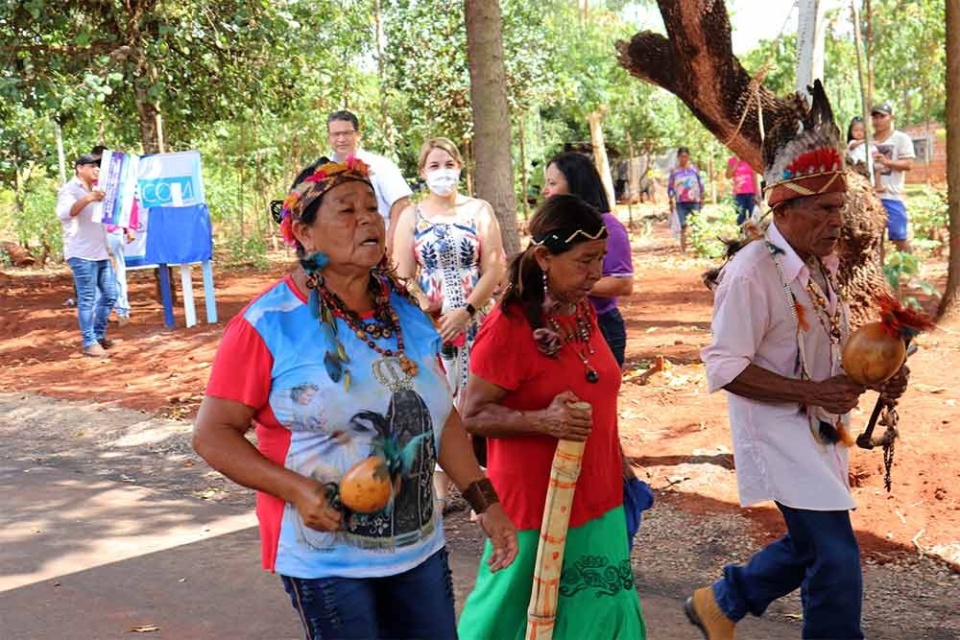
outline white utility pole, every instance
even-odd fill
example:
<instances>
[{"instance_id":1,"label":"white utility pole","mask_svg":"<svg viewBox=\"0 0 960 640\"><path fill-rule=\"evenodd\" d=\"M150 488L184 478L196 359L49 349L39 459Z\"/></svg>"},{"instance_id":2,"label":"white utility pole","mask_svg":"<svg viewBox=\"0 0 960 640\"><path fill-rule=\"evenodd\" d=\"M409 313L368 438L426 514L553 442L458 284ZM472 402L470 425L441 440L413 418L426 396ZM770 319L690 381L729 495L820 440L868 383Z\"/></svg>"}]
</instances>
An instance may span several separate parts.
<instances>
[{"instance_id":1,"label":"white utility pole","mask_svg":"<svg viewBox=\"0 0 960 640\"><path fill-rule=\"evenodd\" d=\"M797 63L796 86L797 91L809 96L807 87L812 86L815 79L823 80L824 66L824 51L825 41L824 18L826 0L798 0L799 14L798 19L797 42L798 59Z\"/></svg>"}]
</instances>

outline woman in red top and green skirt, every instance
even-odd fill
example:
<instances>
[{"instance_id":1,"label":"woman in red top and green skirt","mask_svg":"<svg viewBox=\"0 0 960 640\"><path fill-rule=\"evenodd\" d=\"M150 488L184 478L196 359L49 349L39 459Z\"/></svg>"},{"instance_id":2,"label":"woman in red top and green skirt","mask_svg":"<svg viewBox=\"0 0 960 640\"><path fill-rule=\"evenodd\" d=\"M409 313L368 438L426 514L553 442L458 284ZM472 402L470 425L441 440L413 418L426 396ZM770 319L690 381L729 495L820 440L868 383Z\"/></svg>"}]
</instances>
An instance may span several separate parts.
<instances>
[{"instance_id":1,"label":"woman in red top and green skirt","mask_svg":"<svg viewBox=\"0 0 960 640\"><path fill-rule=\"evenodd\" d=\"M617 398L621 380L620 369L601 333L587 294L601 275L607 233L600 213L575 196L563 195L550 198L530 221L531 243L511 264L507 292L481 328L472 351L464 414L467 429L488 439L488 474L510 519L517 526L520 551L512 566L492 574L487 565L490 546L485 548L474 590L467 600L457 628L461 639L524 639L541 526L553 458L559 439L586 441L567 533L554 634L555 640L593 638L643 639L647 636L629 557L623 498L622 462L617 429Z\"/></svg>"}]
</instances>

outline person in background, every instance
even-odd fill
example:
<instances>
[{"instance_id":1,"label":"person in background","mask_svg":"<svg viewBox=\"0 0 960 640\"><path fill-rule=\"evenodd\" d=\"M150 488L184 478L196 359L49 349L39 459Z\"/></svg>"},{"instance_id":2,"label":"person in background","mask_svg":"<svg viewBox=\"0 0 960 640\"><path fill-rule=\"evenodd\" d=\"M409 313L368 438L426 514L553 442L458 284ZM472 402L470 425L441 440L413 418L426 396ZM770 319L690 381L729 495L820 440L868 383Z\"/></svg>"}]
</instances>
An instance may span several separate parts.
<instances>
[{"instance_id":1,"label":"person in background","mask_svg":"<svg viewBox=\"0 0 960 640\"><path fill-rule=\"evenodd\" d=\"M909 234L909 219L905 204L905 174L912 169L915 154L911 138L906 134L894 129L892 106L888 103L881 103L872 107L871 116L876 148L872 153L879 176L877 190L882 203L887 213L887 227L888 237L898 251L910 253Z\"/></svg>"},{"instance_id":2,"label":"person in background","mask_svg":"<svg viewBox=\"0 0 960 640\"><path fill-rule=\"evenodd\" d=\"M851 120L848 126L847 133L847 148L850 161L854 164L865 163L867 158L865 141L866 133L866 128L862 117L855 115ZM874 150L876 145L871 145Z\"/></svg>"},{"instance_id":3,"label":"person in background","mask_svg":"<svg viewBox=\"0 0 960 640\"><path fill-rule=\"evenodd\" d=\"M109 348L113 346L113 341L106 337L108 317L117 299L116 278L109 257L109 251L104 226L94 219L97 207L104 197L104 192L95 188L99 175L100 158L86 153L75 160L75 177L62 186L58 193L56 211L63 228L64 258L72 269L77 301L77 312L81 335L82 354L91 357L107 357Z\"/></svg>"},{"instance_id":4,"label":"person in background","mask_svg":"<svg viewBox=\"0 0 960 640\"><path fill-rule=\"evenodd\" d=\"M434 318L444 343L441 356L456 407L461 408L468 378L470 353L479 328L505 270L505 263L500 229L492 208L486 201L459 193L458 188L463 162L457 146L447 138L433 138L422 144L417 167L430 192L420 204L408 206L400 215L394 236L393 257L398 276L405 280L424 311ZM437 498L446 506L449 501L446 476L439 470L434 477ZM482 442L477 442L478 453L482 452Z\"/></svg>"},{"instance_id":5,"label":"person in background","mask_svg":"<svg viewBox=\"0 0 960 640\"><path fill-rule=\"evenodd\" d=\"M553 639L580 640L590 638L642 640L645 636L644 621L630 563L627 525L624 513L617 408L622 372L602 338L587 292L601 279L607 232L601 213L574 195L556 195L546 200L530 220L531 244L510 263L508 289L481 327L472 355L464 418L468 431L488 438L488 475L503 501L503 507L518 529L519 552L514 564L495 574L486 568L493 546L485 548L475 586L463 608L458 627L461 640L523 639L552 464L559 439L586 442L570 513Z\"/></svg>"},{"instance_id":6,"label":"person in background","mask_svg":"<svg viewBox=\"0 0 960 640\"><path fill-rule=\"evenodd\" d=\"M736 157L730 157L725 174L727 178L733 178L733 191L737 216L737 225L741 227L751 215L753 209L760 201L760 192L757 175L749 164L745 161Z\"/></svg>"},{"instance_id":7,"label":"person in background","mask_svg":"<svg viewBox=\"0 0 960 640\"><path fill-rule=\"evenodd\" d=\"M370 178L376 194L378 210L383 217L388 230L387 243L388 251L392 244L393 234L400 214L410 203L411 190L396 164L387 158L367 151L360 148L361 135L358 117L349 111L341 110L330 114L327 119L328 142L333 152L333 159L338 162L345 162L348 157L356 157L370 167Z\"/></svg>"},{"instance_id":8,"label":"person in background","mask_svg":"<svg viewBox=\"0 0 960 640\"><path fill-rule=\"evenodd\" d=\"M114 225L105 225L108 245L113 262L117 283L117 297L114 309L117 315L117 322L120 327L126 326L130 321L130 307L126 274L126 264L124 252L124 246L134 241L136 236L132 230Z\"/></svg>"},{"instance_id":9,"label":"person in background","mask_svg":"<svg viewBox=\"0 0 960 640\"><path fill-rule=\"evenodd\" d=\"M627 230L612 211L599 174L590 159L582 154L573 152L558 155L548 163L545 173L545 183L542 194L548 198L556 195L567 194L576 195L601 212L608 233L606 254L603 261L602 276L590 290L589 299L596 312L600 330L620 367L624 366L626 341L626 326L618 307L618 297L632 295L634 281L631 248Z\"/></svg>"},{"instance_id":10,"label":"person in background","mask_svg":"<svg viewBox=\"0 0 960 640\"><path fill-rule=\"evenodd\" d=\"M124 251L124 245L133 242L136 236L132 229L111 224L106 224L105 228L107 235L107 241L117 281L117 299L113 309L117 315L117 322L120 327L126 326L130 320L130 308L126 275L126 265ZM99 144L93 147L90 153L101 161L103 153L107 150L107 146ZM131 222L135 225L137 217L137 204L134 200Z\"/></svg>"},{"instance_id":11,"label":"person in background","mask_svg":"<svg viewBox=\"0 0 960 640\"><path fill-rule=\"evenodd\" d=\"M677 149L677 165L671 172L668 179L668 195L671 205L671 212L677 216L680 228L680 244L681 252L685 253L688 221L688 216L701 210L704 191L703 184L699 171L690 162L690 153L688 147L682 146Z\"/></svg>"},{"instance_id":12,"label":"person in background","mask_svg":"<svg viewBox=\"0 0 960 640\"><path fill-rule=\"evenodd\" d=\"M343 165L322 159L301 172L276 214L285 241L296 249L299 267L253 300L226 328L195 423L193 448L213 467L240 485L256 489L264 568L278 574L309 639L456 638L455 611L442 521L435 509L431 477L438 462L478 514L481 528L492 538L491 572L510 566L517 552L516 533L476 460L439 364L441 337L392 272L386 256L384 223L366 165L351 157ZM387 499L363 508L346 496L385 486ZM256 446L244 436L253 425L257 431ZM351 470L362 483L353 486Z\"/></svg>"}]
</instances>

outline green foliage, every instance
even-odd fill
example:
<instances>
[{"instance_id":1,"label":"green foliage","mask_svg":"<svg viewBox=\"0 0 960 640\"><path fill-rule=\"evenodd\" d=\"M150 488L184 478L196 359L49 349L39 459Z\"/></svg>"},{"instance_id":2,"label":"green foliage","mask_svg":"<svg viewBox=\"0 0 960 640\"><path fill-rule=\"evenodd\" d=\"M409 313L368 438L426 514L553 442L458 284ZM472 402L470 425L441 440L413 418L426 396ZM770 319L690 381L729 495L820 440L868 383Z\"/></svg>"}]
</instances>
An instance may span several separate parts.
<instances>
[{"instance_id":1,"label":"green foliage","mask_svg":"<svg viewBox=\"0 0 960 640\"><path fill-rule=\"evenodd\" d=\"M297 170L326 151L326 114L345 107L360 116L364 147L397 158L407 178L414 178L417 150L427 136L445 135L460 143L473 137L463 3L437 0L242 0L121 3L115 0L0 0L0 186L7 201L0 231L36 248L44 241L57 252L61 234L51 204L58 182L57 136L59 123L68 162L98 142L136 153L149 144L154 111L161 112L167 150L200 149L203 159L205 187L215 223L218 251L239 262L257 261L277 230L266 214L269 200L282 197ZM525 171L531 191L541 187L543 163L567 143L590 140L587 115L602 110L606 144L621 155L643 148L658 154L686 144L706 180L710 167L719 181L728 153L673 95L632 78L618 65L613 44L641 29L657 29L637 6L652 2L591 1L585 17L572 0L500 0L517 193ZM873 0L877 97L895 102L899 126L944 112L943 0ZM861 111L856 61L845 6L828 15L826 46L827 89L841 121ZM778 94L793 91L796 39L789 25L785 37L759 45L741 60L752 73L769 63L765 84ZM944 211L933 196L909 200L917 247L928 251L944 240ZM709 256L723 250L715 237L732 234L732 213L706 214L691 227L694 250ZM520 161L517 132L523 127L525 166ZM377 24L386 38L378 43Z\"/></svg>"},{"instance_id":2,"label":"green foliage","mask_svg":"<svg viewBox=\"0 0 960 640\"><path fill-rule=\"evenodd\" d=\"M883 273L891 289L903 303L918 309L923 309L916 297L907 295L905 290L908 285L922 291L925 295L940 299L941 294L932 284L921 278L922 266L921 258L914 254L895 251L887 254L883 268Z\"/></svg>"},{"instance_id":3,"label":"green foliage","mask_svg":"<svg viewBox=\"0 0 960 640\"><path fill-rule=\"evenodd\" d=\"M20 197L23 208L14 216L14 229L19 243L25 248L45 262L48 257L59 257L62 253L62 226L55 214L56 200L58 185L56 181L44 176L29 181Z\"/></svg>"},{"instance_id":4,"label":"green foliage","mask_svg":"<svg viewBox=\"0 0 960 640\"><path fill-rule=\"evenodd\" d=\"M687 221L687 234L688 244L696 255L704 258L717 259L725 255L726 250L725 239L737 237L739 231L736 224L736 217L732 207L707 205L699 213L688 216Z\"/></svg>"},{"instance_id":5,"label":"green foliage","mask_svg":"<svg viewBox=\"0 0 960 640\"><path fill-rule=\"evenodd\" d=\"M911 197L908 202L908 209L910 222L915 238L910 242L914 249L923 252L939 253L946 244L949 225L947 195L946 190L936 191L927 187L922 194Z\"/></svg>"}]
</instances>

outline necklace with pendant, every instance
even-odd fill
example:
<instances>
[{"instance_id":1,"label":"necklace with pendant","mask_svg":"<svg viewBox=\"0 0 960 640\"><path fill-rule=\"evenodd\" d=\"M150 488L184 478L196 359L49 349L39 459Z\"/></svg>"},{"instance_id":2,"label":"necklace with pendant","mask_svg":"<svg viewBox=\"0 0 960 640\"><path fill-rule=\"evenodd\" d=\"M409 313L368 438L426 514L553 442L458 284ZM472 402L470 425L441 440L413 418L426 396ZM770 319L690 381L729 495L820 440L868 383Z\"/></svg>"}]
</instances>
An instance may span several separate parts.
<instances>
[{"instance_id":1,"label":"necklace with pendant","mask_svg":"<svg viewBox=\"0 0 960 640\"><path fill-rule=\"evenodd\" d=\"M585 370L585 378L587 382L593 384L599 381L599 375L595 368L590 364L588 356L595 353L590 341L593 331L593 326L589 318L589 309L585 300L577 304L572 327L569 322L562 325L556 317L547 316L547 322L555 333L560 336L564 345L568 345L581 361Z\"/></svg>"}]
</instances>

